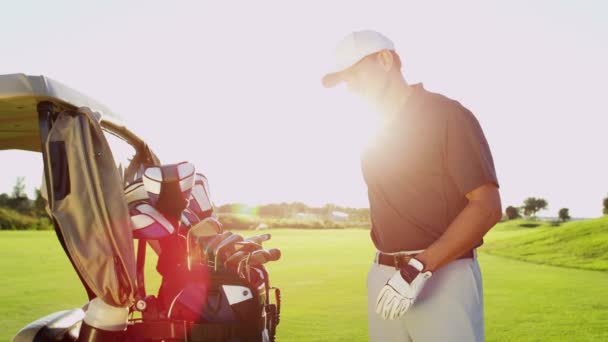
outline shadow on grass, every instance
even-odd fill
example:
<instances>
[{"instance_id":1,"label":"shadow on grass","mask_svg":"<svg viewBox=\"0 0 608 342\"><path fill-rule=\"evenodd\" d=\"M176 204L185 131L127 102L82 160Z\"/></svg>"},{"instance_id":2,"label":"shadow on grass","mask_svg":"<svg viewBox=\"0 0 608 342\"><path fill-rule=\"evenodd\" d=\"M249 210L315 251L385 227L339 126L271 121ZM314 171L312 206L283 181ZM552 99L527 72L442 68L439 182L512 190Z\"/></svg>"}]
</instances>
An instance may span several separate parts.
<instances>
[{"instance_id":1,"label":"shadow on grass","mask_svg":"<svg viewBox=\"0 0 608 342\"><path fill-rule=\"evenodd\" d=\"M541 223L523 223L519 225L520 227L529 228L535 228L541 225L539 224Z\"/></svg>"}]
</instances>

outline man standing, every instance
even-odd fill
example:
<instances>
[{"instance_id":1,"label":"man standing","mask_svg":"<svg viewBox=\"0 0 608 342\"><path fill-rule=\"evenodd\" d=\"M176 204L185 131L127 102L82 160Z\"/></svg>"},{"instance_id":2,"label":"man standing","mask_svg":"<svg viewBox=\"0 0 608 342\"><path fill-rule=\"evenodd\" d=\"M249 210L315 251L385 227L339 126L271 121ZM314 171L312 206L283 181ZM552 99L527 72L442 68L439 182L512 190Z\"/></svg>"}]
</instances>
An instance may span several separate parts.
<instances>
[{"instance_id":1,"label":"man standing","mask_svg":"<svg viewBox=\"0 0 608 342\"><path fill-rule=\"evenodd\" d=\"M362 171L367 184L372 224L371 237L378 251L367 280L369 333L370 341L484 341L482 281L475 249L481 245L483 237L501 218L501 205L497 179L490 149L480 126L474 115L459 103L444 96L427 91L422 84L409 85L401 73L401 62L392 42L380 33L368 30L351 33L339 43L336 50L337 71L323 77L323 85L328 88L344 81L350 91L371 102L382 115L382 124L377 136L362 153Z\"/></svg>"}]
</instances>

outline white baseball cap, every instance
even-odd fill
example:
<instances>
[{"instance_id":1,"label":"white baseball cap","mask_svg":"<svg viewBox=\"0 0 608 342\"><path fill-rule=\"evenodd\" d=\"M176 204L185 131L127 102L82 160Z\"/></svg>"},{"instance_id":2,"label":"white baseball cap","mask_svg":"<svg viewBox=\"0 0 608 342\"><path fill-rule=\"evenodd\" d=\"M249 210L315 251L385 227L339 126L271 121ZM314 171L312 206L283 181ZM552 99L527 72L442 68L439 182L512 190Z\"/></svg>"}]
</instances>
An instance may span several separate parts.
<instances>
[{"instance_id":1,"label":"white baseball cap","mask_svg":"<svg viewBox=\"0 0 608 342\"><path fill-rule=\"evenodd\" d=\"M395 50L394 43L385 36L378 32L371 30L364 30L362 31L356 31L351 33L338 43L335 52L336 64L333 72L329 73L323 77L322 82L324 86L328 88L336 85L342 81L342 72L354 65L368 55L384 50Z\"/></svg>"}]
</instances>

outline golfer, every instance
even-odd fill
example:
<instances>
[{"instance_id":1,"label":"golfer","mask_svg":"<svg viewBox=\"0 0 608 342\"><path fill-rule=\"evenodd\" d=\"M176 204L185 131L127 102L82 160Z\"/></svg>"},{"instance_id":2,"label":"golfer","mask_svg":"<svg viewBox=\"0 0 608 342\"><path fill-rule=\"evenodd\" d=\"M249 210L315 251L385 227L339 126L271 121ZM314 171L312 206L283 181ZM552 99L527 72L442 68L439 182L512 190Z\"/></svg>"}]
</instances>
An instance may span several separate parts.
<instances>
[{"instance_id":1,"label":"golfer","mask_svg":"<svg viewBox=\"0 0 608 342\"><path fill-rule=\"evenodd\" d=\"M380 33L368 30L351 33L339 43L336 50L337 68L321 80L326 88L344 81L349 90L371 102L381 115L381 128L362 153L362 172L367 185L372 225L371 237L378 251L368 275L368 316L370 341L484 341L482 280L476 254L484 236L501 218L501 203L493 160L487 141L475 116L458 102L429 91L421 84L408 84L401 72L401 61L392 41Z\"/></svg>"}]
</instances>

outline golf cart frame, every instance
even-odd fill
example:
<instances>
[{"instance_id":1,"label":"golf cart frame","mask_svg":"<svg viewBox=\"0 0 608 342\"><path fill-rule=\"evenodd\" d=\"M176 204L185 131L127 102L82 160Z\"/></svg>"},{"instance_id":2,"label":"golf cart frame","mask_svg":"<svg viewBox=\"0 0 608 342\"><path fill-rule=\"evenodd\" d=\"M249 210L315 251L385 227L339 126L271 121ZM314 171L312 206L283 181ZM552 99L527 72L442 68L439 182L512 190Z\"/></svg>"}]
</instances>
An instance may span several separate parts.
<instances>
[{"instance_id":1,"label":"golf cart frame","mask_svg":"<svg viewBox=\"0 0 608 342\"><path fill-rule=\"evenodd\" d=\"M90 300L97 298L114 307L129 307L131 312L138 311L145 313L148 305L143 274L147 241L140 239L135 253L129 212L123 189L142 175L146 168L160 165L160 161L145 142L123 124L121 119L100 103L47 77L15 74L0 76L0 150L13 149L40 152L43 160L44 176L42 194L47 200L47 211L53 223L58 239L81 281ZM180 340L203 341L220 341L230 338L238 327L220 322L214 323L202 323L166 319L157 321L136 319L129 321L128 327L120 341ZM84 341L78 336L86 305L81 309L68 310L49 315L23 328L12 341ZM132 146L136 152L125 170L118 170L104 133L112 134ZM268 277L265 273L266 281L259 305L266 305L270 298ZM231 285L248 286L245 282L233 278ZM275 327L278 322L279 303L270 309L276 310ZM275 291L275 298L280 299Z\"/></svg>"},{"instance_id":2,"label":"golf cart frame","mask_svg":"<svg viewBox=\"0 0 608 342\"><path fill-rule=\"evenodd\" d=\"M47 211L53 223L58 239L82 283L90 300L99 296L104 302L117 307L123 307L135 302L145 295L143 276L137 277L132 235L127 206L122 193L124 184L143 168L159 164L158 158L154 155L145 142L121 123L121 119L107 108L94 100L47 77L14 74L0 76L0 150L13 149L40 152L43 160L44 180L42 194L47 200ZM40 321L45 326L28 329L33 340L38 340L53 337L70 323L76 323L72 332L77 331L84 312L78 309L47 316ZM135 155L123 175L116 168L112 154L103 132L111 134L123 140L134 148ZM16 341L29 334L18 334ZM109 262L107 255L113 256Z\"/></svg>"}]
</instances>

